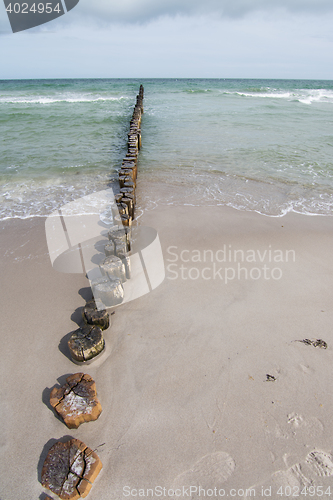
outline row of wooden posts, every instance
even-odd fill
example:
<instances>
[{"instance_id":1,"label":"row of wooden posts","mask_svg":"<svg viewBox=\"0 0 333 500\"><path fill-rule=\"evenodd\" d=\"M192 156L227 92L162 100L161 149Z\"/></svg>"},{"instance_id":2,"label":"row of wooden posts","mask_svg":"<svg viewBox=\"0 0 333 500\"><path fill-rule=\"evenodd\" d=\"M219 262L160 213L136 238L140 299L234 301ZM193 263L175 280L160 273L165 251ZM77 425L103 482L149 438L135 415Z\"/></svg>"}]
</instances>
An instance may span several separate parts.
<instances>
[{"instance_id":1,"label":"row of wooden posts","mask_svg":"<svg viewBox=\"0 0 333 500\"><path fill-rule=\"evenodd\" d=\"M143 112L143 100L144 90L141 84L130 123L130 129L128 134L127 153L123 160L118 176L119 180L119 192L114 195L115 203L111 206L113 223L108 232L109 242L104 246L105 259L99 264L100 276L91 281L91 286L95 301L99 310L104 307L111 307L121 304L124 299L124 282L131 277L131 266L129 254L131 247L131 226L135 215L137 168L138 157L141 146L141 120ZM74 338L74 343L70 343L71 356L80 361L83 353ZM98 348L102 348L101 339Z\"/></svg>"},{"instance_id":2,"label":"row of wooden posts","mask_svg":"<svg viewBox=\"0 0 333 500\"><path fill-rule=\"evenodd\" d=\"M103 276L91 284L94 295L94 299L86 303L82 311L84 325L71 334L68 345L72 360L77 363L91 361L105 349L105 343L103 333L110 325L110 318L107 310L96 306L98 300L108 307L123 302L123 282L130 278L129 250L131 245L131 227L135 214L135 195L138 155L141 148L141 118L143 111L143 98L144 90L141 84L132 116L128 138L128 151L119 170L119 192L115 196L116 206L112 207L114 225L109 231L109 242L105 246L106 259L99 266ZM58 441L49 450L42 469L41 484L64 500L76 500L88 494L93 482L102 468L102 464L97 454L82 442L74 438L64 442ZM97 398L95 381L88 375L80 372L67 377L65 385L53 389L50 394L50 404L69 428L76 428L82 423L97 419L102 411L101 405ZM102 295L97 298L99 291ZM46 495L45 500L51 498Z\"/></svg>"},{"instance_id":3,"label":"row of wooden posts","mask_svg":"<svg viewBox=\"0 0 333 500\"><path fill-rule=\"evenodd\" d=\"M121 221L124 226L131 226L133 220L135 215L135 204L136 202L135 193L137 174L137 167L138 155L141 148L141 119L143 112L143 102L144 90L142 84L136 99L136 103L130 124L130 130L128 134L128 152L123 160L121 168L119 171L119 179L120 191L115 197Z\"/></svg>"}]
</instances>

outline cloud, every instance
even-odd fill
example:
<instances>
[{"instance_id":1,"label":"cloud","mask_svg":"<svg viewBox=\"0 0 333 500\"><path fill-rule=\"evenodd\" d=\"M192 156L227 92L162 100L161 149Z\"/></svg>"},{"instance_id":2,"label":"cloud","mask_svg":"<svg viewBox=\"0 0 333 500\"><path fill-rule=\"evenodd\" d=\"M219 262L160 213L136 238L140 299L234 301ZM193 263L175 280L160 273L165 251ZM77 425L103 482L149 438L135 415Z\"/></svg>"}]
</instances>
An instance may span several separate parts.
<instances>
[{"instance_id":1,"label":"cloud","mask_svg":"<svg viewBox=\"0 0 333 500\"><path fill-rule=\"evenodd\" d=\"M95 18L99 19L105 23L139 23L148 22L163 16L170 16L183 15L187 16L207 14L214 14L222 17L239 18L256 11L266 11L283 10L291 12L309 13L318 14L326 12L333 11L333 4L332 0L158 0L123 0L119 2L107 0L96 0L92 3L91 0L81 0L77 8L76 6L76 14L86 18Z\"/></svg>"},{"instance_id":2,"label":"cloud","mask_svg":"<svg viewBox=\"0 0 333 500\"><path fill-rule=\"evenodd\" d=\"M98 26L102 28L114 24L146 24L163 17L173 18L179 16L191 17L200 16L213 16L218 19L240 19L259 11L273 14L280 13L319 15L333 11L333 0L123 0L119 1L113 0L80 0L76 7L67 14L47 25L47 29L59 28L69 24L83 24L87 27ZM3 12L0 4L0 34L10 33L11 31L8 19L3 5ZM32 32L38 32L42 28L36 28Z\"/></svg>"},{"instance_id":3,"label":"cloud","mask_svg":"<svg viewBox=\"0 0 333 500\"><path fill-rule=\"evenodd\" d=\"M199 78L293 78L332 79L333 37L332 33L333 13L320 16L301 15L271 16L261 12L235 19L224 19L201 16L186 16L165 17L147 24L116 24L111 27L92 26L88 29L80 24L64 26L52 32L52 23L43 31L32 30L8 36L0 48L2 78Z\"/></svg>"}]
</instances>

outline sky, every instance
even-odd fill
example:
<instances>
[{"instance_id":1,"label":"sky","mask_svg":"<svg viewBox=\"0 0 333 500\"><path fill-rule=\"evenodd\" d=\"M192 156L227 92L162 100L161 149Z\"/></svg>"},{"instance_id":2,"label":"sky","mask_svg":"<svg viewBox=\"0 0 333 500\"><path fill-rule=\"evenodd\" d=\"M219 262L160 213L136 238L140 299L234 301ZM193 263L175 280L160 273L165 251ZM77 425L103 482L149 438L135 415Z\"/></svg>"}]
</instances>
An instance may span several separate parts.
<instances>
[{"instance_id":1,"label":"sky","mask_svg":"<svg viewBox=\"0 0 333 500\"><path fill-rule=\"evenodd\" d=\"M0 2L0 79L53 78L262 78L333 79L333 0L116 0L80 0L77 6L63 16L39 27L12 34L4 3Z\"/></svg>"}]
</instances>

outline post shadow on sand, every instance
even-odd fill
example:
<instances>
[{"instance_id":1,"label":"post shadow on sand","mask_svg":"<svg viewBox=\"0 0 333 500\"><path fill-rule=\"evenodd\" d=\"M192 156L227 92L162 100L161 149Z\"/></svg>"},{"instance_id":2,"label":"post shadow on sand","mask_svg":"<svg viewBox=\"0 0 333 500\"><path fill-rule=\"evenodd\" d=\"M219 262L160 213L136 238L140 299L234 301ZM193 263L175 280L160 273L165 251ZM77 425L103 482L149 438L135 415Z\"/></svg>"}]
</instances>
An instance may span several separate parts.
<instances>
[{"instance_id":1,"label":"post shadow on sand","mask_svg":"<svg viewBox=\"0 0 333 500\"><path fill-rule=\"evenodd\" d=\"M51 388L47 387L43 390L42 395L42 402L51 410L54 415L59 421L63 423L63 421L61 417L55 411L53 407L51 406L50 401L50 394L53 388L57 387L58 388L62 387L66 383L66 379L71 375L73 375L73 373L68 373L57 378L58 384L56 384L52 387Z\"/></svg>"},{"instance_id":2,"label":"post shadow on sand","mask_svg":"<svg viewBox=\"0 0 333 500\"><path fill-rule=\"evenodd\" d=\"M101 253L96 254L90 259L92 263L98 266L98 265L102 263L105 258L105 254L100 252ZM104 241L104 245L105 247L105 243Z\"/></svg>"},{"instance_id":3,"label":"post shadow on sand","mask_svg":"<svg viewBox=\"0 0 333 500\"><path fill-rule=\"evenodd\" d=\"M72 361L72 359L68 345L68 342L72 334L75 330L74 330L70 332L63 337L62 338L59 343L58 346L59 351L71 361Z\"/></svg>"},{"instance_id":4,"label":"post shadow on sand","mask_svg":"<svg viewBox=\"0 0 333 500\"><path fill-rule=\"evenodd\" d=\"M87 302L91 300L92 300L93 297L91 287L89 286L90 287L85 287L80 289L79 292L78 292L81 297Z\"/></svg>"},{"instance_id":5,"label":"post shadow on sand","mask_svg":"<svg viewBox=\"0 0 333 500\"><path fill-rule=\"evenodd\" d=\"M103 239L95 242L94 245L95 250L103 255L104 255L104 251L105 245L106 244L108 240Z\"/></svg>"},{"instance_id":6,"label":"post shadow on sand","mask_svg":"<svg viewBox=\"0 0 333 500\"><path fill-rule=\"evenodd\" d=\"M68 347L68 342L72 334L76 329L73 329L72 331L68 333L63 337L61 339L58 345L58 347L59 351L71 361L72 361L70 351ZM72 313L71 318L71 320L75 323L76 323L78 328L83 325L82 311L83 307L79 307Z\"/></svg>"},{"instance_id":7,"label":"post shadow on sand","mask_svg":"<svg viewBox=\"0 0 333 500\"><path fill-rule=\"evenodd\" d=\"M77 308L76 309L73 313L72 312L71 319L72 321L78 325L79 328L83 323L82 312L83 308L82 306Z\"/></svg>"},{"instance_id":8,"label":"post shadow on sand","mask_svg":"<svg viewBox=\"0 0 333 500\"><path fill-rule=\"evenodd\" d=\"M58 350L72 362L72 358L68 346L68 342L71 336L75 329L68 333L63 337L61 339L58 345ZM83 306L76 309L72 314L70 319L79 327L83 326L83 322L82 313ZM92 291L90 287L84 287L79 290L79 295L87 302L93 298Z\"/></svg>"},{"instance_id":9,"label":"post shadow on sand","mask_svg":"<svg viewBox=\"0 0 333 500\"><path fill-rule=\"evenodd\" d=\"M41 474L44 463L48 453L51 447L56 443L60 441L60 442L64 443L68 441L69 440L73 439L73 436L67 435L66 435L61 438L55 439L56 438L51 438L44 446L38 462L37 468L38 476L38 480L41 484Z\"/></svg>"}]
</instances>

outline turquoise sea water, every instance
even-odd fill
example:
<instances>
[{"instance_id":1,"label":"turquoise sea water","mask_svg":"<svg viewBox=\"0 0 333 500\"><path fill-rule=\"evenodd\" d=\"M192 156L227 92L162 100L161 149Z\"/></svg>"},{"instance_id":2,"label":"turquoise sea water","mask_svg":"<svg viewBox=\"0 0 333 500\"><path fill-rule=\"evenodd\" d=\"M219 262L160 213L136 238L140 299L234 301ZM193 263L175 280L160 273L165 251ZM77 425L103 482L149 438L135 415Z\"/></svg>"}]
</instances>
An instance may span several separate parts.
<instances>
[{"instance_id":1,"label":"turquoise sea water","mask_svg":"<svg viewBox=\"0 0 333 500\"><path fill-rule=\"evenodd\" d=\"M300 213L333 215L333 81L295 80L183 79L121 80L95 79L91 80L40 80L0 81L0 218L44 216L63 204L104 188L116 175L125 154L129 122L140 83L145 87L145 112L142 124L143 149L140 153L140 180L163 186L163 193L157 197L161 203L216 204L223 204L275 216L294 210Z\"/></svg>"}]
</instances>

